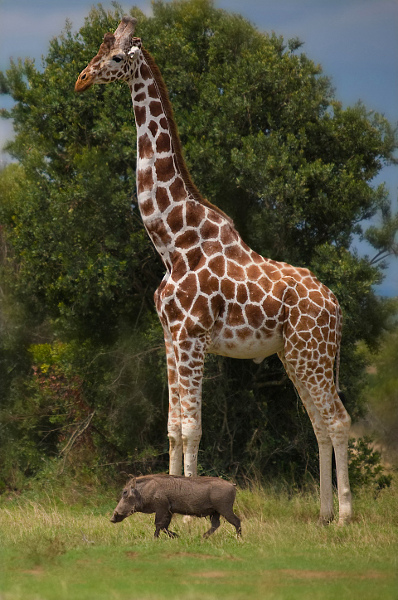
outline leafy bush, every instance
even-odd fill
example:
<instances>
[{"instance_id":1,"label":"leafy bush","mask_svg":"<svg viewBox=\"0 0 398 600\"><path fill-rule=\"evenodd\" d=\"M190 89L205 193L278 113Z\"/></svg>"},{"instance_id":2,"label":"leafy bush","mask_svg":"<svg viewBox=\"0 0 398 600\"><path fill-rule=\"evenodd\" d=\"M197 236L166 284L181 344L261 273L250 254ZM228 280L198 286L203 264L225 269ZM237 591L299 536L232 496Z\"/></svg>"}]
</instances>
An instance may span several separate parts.
<instances>
[{"instance_id":1,"label":"leafy bush","mask_svg":"<svg viewBox=\"0 0 398 600\"><path fill-rule=\"evenodd\" d=\"M351 438L349 442L349 473L351 486L353 490L364 487L372 487L375 491L379 491L384 488L390 486L393 478L391 474L386 474L385 469L381 461L381 453L373 448L374 440L369 436L365 436L357 439Z\"/></svg>"}]
</instances>

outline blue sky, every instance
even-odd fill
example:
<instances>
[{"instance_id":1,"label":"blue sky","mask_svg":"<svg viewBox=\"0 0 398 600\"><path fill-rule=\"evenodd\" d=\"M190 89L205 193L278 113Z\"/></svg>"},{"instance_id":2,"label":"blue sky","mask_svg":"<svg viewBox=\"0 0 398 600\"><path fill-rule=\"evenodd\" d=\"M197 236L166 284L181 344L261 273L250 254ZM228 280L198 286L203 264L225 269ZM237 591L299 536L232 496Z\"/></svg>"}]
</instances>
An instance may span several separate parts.
<instances>
[{"instance_id":1,"label":"blue sky","mask_svg":"<svg viewBox=\"0 0 398 600\"><path fill-rule=\"evenodd\" d=\"M325 74L330 77L334 86L336 98L346 106L361 100L369 110L374 110L383 114L394 124L398 123L398 0L215 0L217 7L242 14L261 31L273 32L286 38L299 37L304 43L303 51L315 62L321 64ZM35 58L37 67L41 66L41 56L46 55L50 39L60 34L67 18L71 21L74 31L79 29L94 2L86 0L0 0L0 70L8 68L10 58ZM384 167L375 184L385 181L389 189L394 208L398 211L398 167ZM398 295L398 259L392 259L384 283L377 288L378 293L389 296ZM11 124L0 119L0 147L12 134ZM152 5L146 0L137 0L131 3L119 2L126 10L134 4L150 15ZM354 244L360 253L373 255L372 249L365 244L358 241ZM9 107L11 102L6 96L0 99L0 106ZM111 6L111 1L103 0L102 5L106 8Z\"/></svg>"}]
</instances>

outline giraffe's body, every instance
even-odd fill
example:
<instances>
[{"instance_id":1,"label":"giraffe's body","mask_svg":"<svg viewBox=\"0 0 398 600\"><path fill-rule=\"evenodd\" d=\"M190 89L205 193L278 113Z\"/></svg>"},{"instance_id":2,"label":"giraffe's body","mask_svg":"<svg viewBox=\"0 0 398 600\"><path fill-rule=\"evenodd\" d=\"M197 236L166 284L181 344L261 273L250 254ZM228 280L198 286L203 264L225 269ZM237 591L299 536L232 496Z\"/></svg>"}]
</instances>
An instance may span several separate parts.
<instances>
[{"instance_id":1,"label":"giraffe's body","mask_svg":"<svg viewBox=\"0 0 398 600\"><path fill-rule=\"evenodd\" d=\"M138 38L133 38L134 20L125 16L114 35L107 34L98 54L80 75L76 85L76 91L82 91L94 83L106 83L120 78L130 86L137 129L137 188L139 208L147 231L166 267L166 274L155 294L155 305L164 330L168 366L169 404L170 474L181 475L183 454L185 475L196 475L197 455L201 432L201 393L204 358L206 352L261 362L267 356L278 353L308 412L319 444L321 480L321 519L328 522L333 514L331 467L333 447L335 452L339 491L340 523L351 519L351 502L347 466L347 447L350 419L337 393L333 373L334 362L339 353L341 334L341 312L336 297L310 271L261 257L244 243L229 218L219 209L202 198L192 182L182 157L180 143L166 89L158 69Z\"/></svg>"}]
</instances>

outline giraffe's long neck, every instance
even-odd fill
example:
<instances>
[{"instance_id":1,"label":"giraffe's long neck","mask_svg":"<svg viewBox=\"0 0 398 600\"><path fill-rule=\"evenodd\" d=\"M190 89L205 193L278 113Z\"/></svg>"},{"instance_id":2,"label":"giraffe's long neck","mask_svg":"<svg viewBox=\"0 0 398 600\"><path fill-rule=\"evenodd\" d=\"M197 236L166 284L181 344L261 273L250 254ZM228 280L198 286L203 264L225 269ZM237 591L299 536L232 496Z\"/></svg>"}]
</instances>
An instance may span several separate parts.
<instances>
[{"instance_id":1,"label":"giraffe's long neck","mask_svg":"<svg viewBox=\"0 0 398 600\"><path fill-rule=\"evenodd\" d=\"M198 228L208 218L233 223L228 216L201 196L192 181L182 156L181 145L172 112L170 101L160 73L151 56L142 47L134 74L129 83L131 92L137 130L137 186L138 204L144 224L167 269L171 271L173 265L184 253L186 262L190 268L197 259L199 235Z\"/></svg>"},{"instance_id":2,"label":"giraffe's long neck","mask_svg":"<svg viewBox=\"0 0 398 600\"><path fill-rule=\"evenodd\" d=\"M147 231L167 268L171 269L175 245L173 240L178 229L183 227L182 214L182 203L187 199L189 194L182 176L173 144L173 138L168 117L167 118L162 91L145 54L141 51L134 77L129 83L131 92L137 130L137 187L138 203L142 218Z\"/></svg>"}]
</instances>

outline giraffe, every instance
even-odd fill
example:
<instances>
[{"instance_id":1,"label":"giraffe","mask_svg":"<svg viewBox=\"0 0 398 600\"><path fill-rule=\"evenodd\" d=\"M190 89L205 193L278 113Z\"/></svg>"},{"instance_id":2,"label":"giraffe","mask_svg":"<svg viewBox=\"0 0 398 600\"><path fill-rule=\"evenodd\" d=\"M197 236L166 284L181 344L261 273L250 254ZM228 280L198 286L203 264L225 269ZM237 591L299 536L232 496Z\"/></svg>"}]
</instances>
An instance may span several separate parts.
<instances>
[{"instance_id":1,"label":"giraffe","mask_svg":"<svg viewBox=\"0 0 398 600\"><path fill-rule=\"evenodd\" d=\"M201 437L201 394L205 353L210 353L260 362L274 353L278 354L309 415L319 447L320 481L320 522L327 523L333 519L332 454L334 450L338 485L339 524L348 523L353 517L348 472L348 442L350 418L338 394L338 374L342 317L340 306L333 293L308 270L262 257L246 245L225 213L202 197L191 178L183 158L181 144L166 87L154 59L134 34L137 19L124 16L114 34L107 32L97 54L80 74L74 88L79 93L98 83L104 84L118 80L126 82L130 88L137 131L137 190L138 204L144 225L165 266L166 273L154 295L155 305L163 328L167 360L169 395L168 429L170 462L169 474L181 475L183 462L185 476L196 476L198 447ZM336 383L333 377L336 362Z\"/></svg>"}]
</instances>

